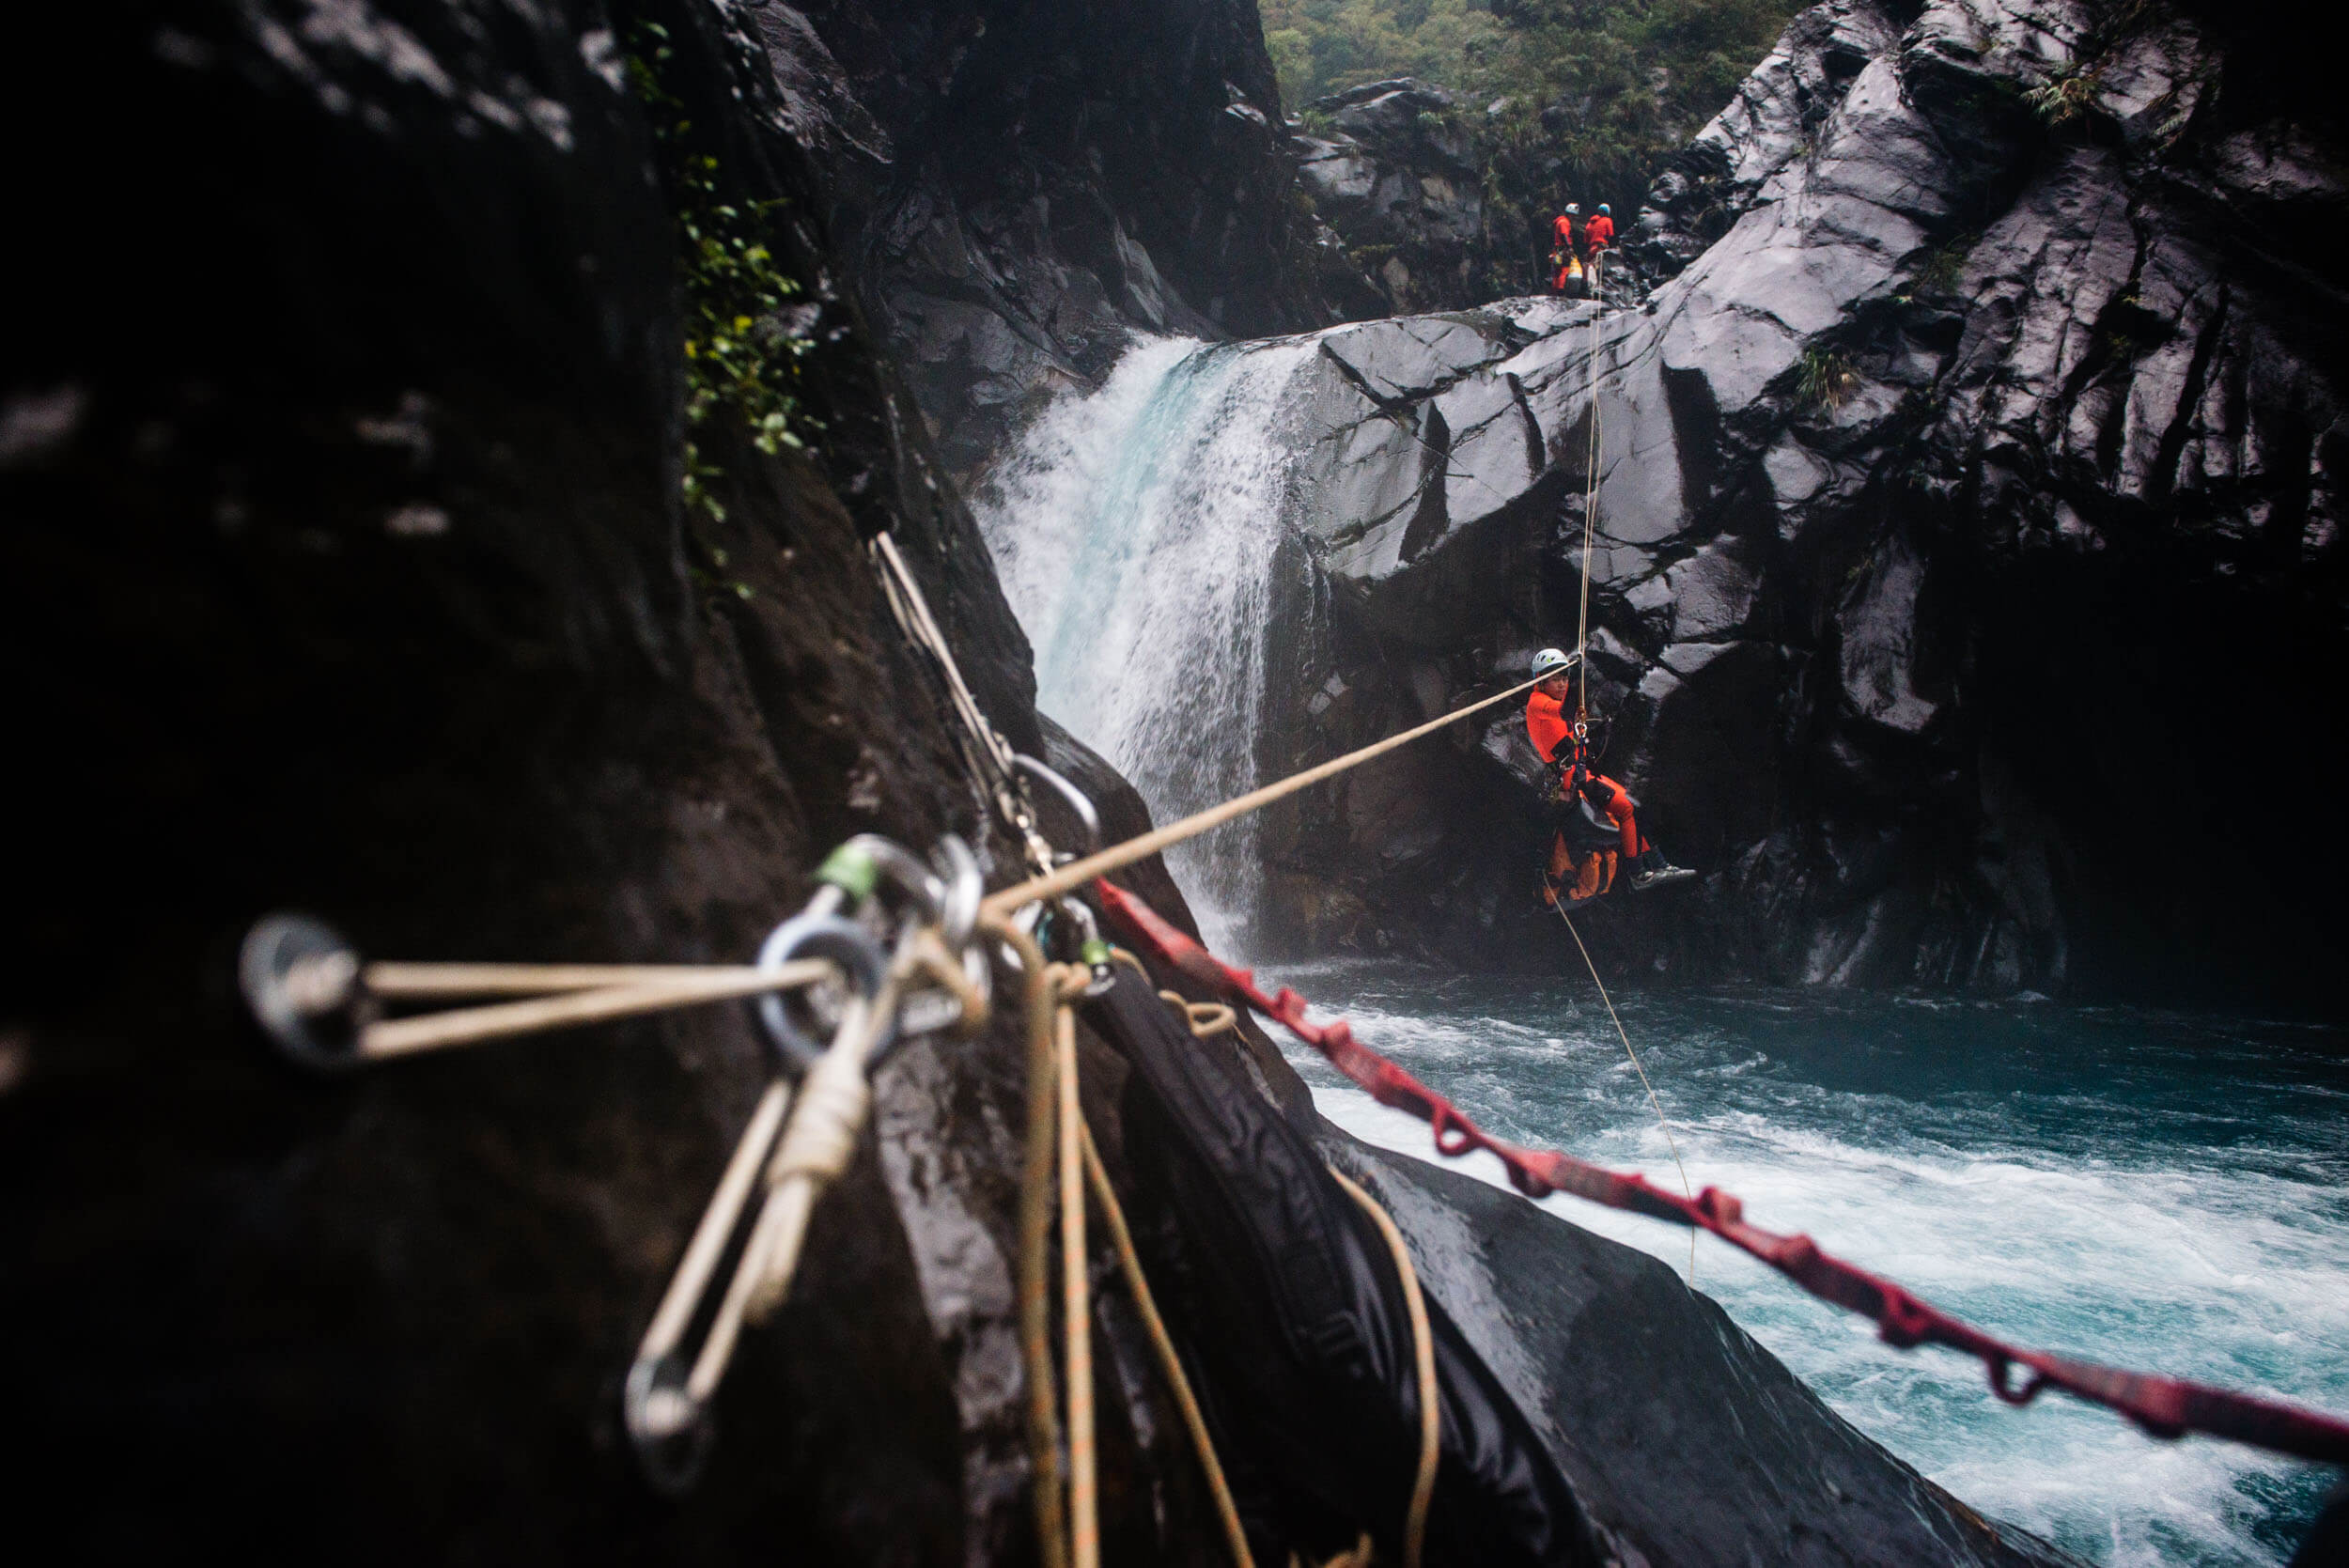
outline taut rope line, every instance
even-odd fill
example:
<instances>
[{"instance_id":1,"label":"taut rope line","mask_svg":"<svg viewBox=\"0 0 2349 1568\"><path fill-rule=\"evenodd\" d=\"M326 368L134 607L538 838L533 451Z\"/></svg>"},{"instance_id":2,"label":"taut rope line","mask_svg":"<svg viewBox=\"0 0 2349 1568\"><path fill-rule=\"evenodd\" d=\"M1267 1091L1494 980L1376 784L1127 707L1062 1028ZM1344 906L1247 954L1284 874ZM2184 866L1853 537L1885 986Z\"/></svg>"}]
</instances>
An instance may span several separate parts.
<instances>
[{"instance_id":1,"label":"taut rope line","mask_svg":"<svg viewBox=\"0 0 2349 1568\"><path fill-rule=\"evenodd\" d=\"M1536 682L1530 678L1498 693L1466 705L1443 716L1119 844L990 894L982 907L988 913L1002 917L1028 903L1064 895L1096 879L1254 811L1531 689Z\"/></svg>"},{"instance_id":2,"label":"taut rope line","mask_svg":"<svg viewBox=\"0 0 2349 1568\"><path fill-rule=\"evenodd\" d=\"M1589 386L1589 434L1586 449L1585 517L1583 533L1577 642L1578 719L1586 718L1588 706L1587 649L1591 579L1591 561L1595 544L1602 444L1600 429L1598 324L1604 303L1595 303L1590 321L1588 356ZM1596 283L1595 256L1593 283L1595 295Z\"/></svg>"},{"instance_id":3,"label":"taut rope line","mask_svg":"<svg viewBox=\"0 0 2349 1568\"><path fill-rule=\"evenodd\" d=\"M1586 946L1562 907L1559 911L1584 959L1609 1016L1647 1094L1665 1137L1686 1197L1694 1202L1690 1185L1658 1098L1630 1042ZM1689 1284L1693 1288L1695 1276L1696 1233L1691 1228L1689 1239Z\"/></svg>"}]
</instances>

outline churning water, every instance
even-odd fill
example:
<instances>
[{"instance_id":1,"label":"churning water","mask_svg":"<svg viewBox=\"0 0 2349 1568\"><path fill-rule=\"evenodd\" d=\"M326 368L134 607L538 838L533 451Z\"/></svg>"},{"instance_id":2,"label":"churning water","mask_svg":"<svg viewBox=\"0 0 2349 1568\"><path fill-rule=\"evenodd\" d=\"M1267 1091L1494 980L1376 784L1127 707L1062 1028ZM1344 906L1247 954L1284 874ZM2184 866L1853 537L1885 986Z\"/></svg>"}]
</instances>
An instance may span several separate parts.
<instances>
[{"instance_id":1,"label":"churning water","mask_svg":"<svg viewBox=\"0 0 2349 1568\"><path fill-rule=\"evenodd\" d=\"M1289 484L1294 414L1287 383L1315 351L1311 338L1214 347L1179 339L1145 341L1128 352L1097 392L1066 398L1046 411L980 489L973 505L1011 603L1035 648L1040 707L1116 766L1142 792L1161 823L1220 801L1256 784L1253 744L1264 690L1268 588ZM1244 819L1174 852L1170 858L1206 927L1222 947L1243 946L1258 870L1253 824Z\"/></svg>"},{"instance_id":2,"label":"churning water","mask_svg":"<svg viewBox=\"0 0 2349 1568\"><path fill-rule=\"evenodd\" d=\"M1738 1193L1757 1224L1811 1234L1828 1249L2006 1338L2093 1359L2349 1408L2349 1030L2036 1002L1967 1002L1756 989L1618 997L1693 1183ZM1966 1500L2107 1565L2279 1563L2288 1559L2334 1478L2328 1471L2205 1438L2158 1442L2109 1414L2050 1392L2021 1411L1996 1402L1975 1363L1944 1350L1892 1351L1863 1320L1812 1300L1761 1265L1707 1237L1697 1248L1698 1284L1852 1422ZM1551 1145L1678 1187L1661 1130L1586 978L1455 977L1400 967L1336 964L1282 974L1502 1138ZM1293 1055L1326 1115L1364 1140L1427 1157L1425 1127L1369 1099L1309 1052ZM1558 1196L1548 1207L1686 1271L1687 1232ZM1500 1182L1499 1162L1478 1155L1465 1168Z\"/></svg>"},{"instance_id":3,"label":"churning water","mask_svg":"<svg viewBox=\"0 0 2349 1568\"><path fill-rule=\"evenodd\" d=\"M2075 1355L2349 1409L2349 1031L2113 1009L1735 989L1620 998L1694 1183L1737 1192L1761 1225L1797 1231L2007 1338ZM1161 822L1252 786L1268 576L1291 483L1290 380L1315 349L1305 338L1253 345L1143 342L1097 392L1066 399L1042 416L979 497L980 520L1037 657L1042 706L1132 778ZM1860 1320L1805 1296L1760 1265L1708 1238L1698 1247L1698 1283L1845 1417L1958 1496L2107 1565L2281 1563L2314 1516L2329 1474L2205 1438L2159 1443L2108 1414L2052 1393L2017 1411L1992 1399L1975 1364L1943 1350L1892 1351ZM1499 1134L1677 1181L1654 1116L1584 977L1456 977L1396 967L1331 965L1283 975ZM1216 946L1243 952L1256 866L1254 831L1243 820L1171 857ZM1305 1054L1295 1057L1326 1115L1370 1141L1425 1156L1427 1134ZM1686 1232L1556 1197L1564 1217L1686 1267ZM1498 1163L1478 1156L1468 1166L1499 1181Z\"/></svg>"}]
</instances>

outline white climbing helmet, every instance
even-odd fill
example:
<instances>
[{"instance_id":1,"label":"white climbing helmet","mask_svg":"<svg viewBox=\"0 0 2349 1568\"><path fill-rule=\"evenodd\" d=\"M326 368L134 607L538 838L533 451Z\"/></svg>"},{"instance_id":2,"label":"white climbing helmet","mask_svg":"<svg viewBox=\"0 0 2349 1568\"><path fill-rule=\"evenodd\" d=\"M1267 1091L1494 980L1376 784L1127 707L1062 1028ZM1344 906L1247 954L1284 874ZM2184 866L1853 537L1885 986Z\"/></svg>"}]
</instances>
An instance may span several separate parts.
<instances>
[{"instance_id":1,"label":"white climbing helmet","mask_svg":"<svg viewBox=\"0 0 2349 1568\"><path fill-rule=\"evenodd\" d=\"M1579 215L1580 210L1579 203L1568 203L1565 207L1564 211L1568 216Z\"/></svg>"},{"instance_id":2,"label":"white climbing helmet","mask_svg":"<svg viewBox=\"0 0 2349 1568\"><path fill-rule=\"evenodd\" d=\"M1571 668L1576 660L1573 657L1555 647L1546 647L1534 654L1531 665L1532 677L1538 680Z\"/></svg>"}]
</instances>

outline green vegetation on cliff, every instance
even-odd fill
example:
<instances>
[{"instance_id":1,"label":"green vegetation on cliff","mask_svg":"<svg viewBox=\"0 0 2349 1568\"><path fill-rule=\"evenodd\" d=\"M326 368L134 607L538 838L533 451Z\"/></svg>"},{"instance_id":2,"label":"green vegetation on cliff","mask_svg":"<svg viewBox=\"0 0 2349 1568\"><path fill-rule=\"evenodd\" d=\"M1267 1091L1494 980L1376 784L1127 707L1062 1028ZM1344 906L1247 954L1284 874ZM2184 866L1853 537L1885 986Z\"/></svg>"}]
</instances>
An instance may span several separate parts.
<instances>
[{"instance_id":1,"label":"green vegetation on cliff","mask_svg":"<svg viewBox=\"0 0 2349 1568\"><path fill-rule=\"evenodd\" d=\"M1802 0L1259 0L1266 39L1290 108L1365 82L1409 74L1440 85L1460 98L1462 117L1488 156L1517 164L1543 183L1555 180L1581 198L1609 200L1626 215L1667 157L1722 107L1802 5Z\"/></svg>"}]
</instances>

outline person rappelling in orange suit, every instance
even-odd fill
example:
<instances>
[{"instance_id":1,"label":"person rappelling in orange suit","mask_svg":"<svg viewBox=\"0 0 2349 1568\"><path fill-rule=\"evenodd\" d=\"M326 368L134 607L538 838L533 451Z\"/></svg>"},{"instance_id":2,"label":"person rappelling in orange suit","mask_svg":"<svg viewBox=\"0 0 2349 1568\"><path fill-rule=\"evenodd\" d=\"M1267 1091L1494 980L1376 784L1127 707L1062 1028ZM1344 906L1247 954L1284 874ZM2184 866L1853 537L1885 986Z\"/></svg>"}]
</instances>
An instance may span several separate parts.
<instances>
[{"instance_id":1,"label":"person rappelling in orange suit","mask_svg":"<svg viewBox=\"0 0 2349 1568\"><path fill-rule=\"evenodd\" d=\"M1581 277L1581 265L1577 246L1577 220L1580 214L1579 204L1570 203L1552 222L1553 246L1549 259L1556 272L1552 287L1554 292L1564 294L1571 284Z\"/></svg>"},{"instance_id":2,"label":"person rappelling in orange suit","mask_svg":"<svg viewBox=\"0 0 2349 1568\"><path fill-rule=\"evenodd\" d=\"M1570 908L1596 897L1610 889L1621 862L1630 864L1632 892L1694 877L1694 872L1671 864L1641 834L1635 820L1636 801L1619 783L1595 770L1586 711L1578 704L1568 718L1568 704L1574 699L1573 674L1581 657L1545 647L1534 656L1531 671L1539 680L1528 698L1526 719L1529 739L1549 771L1544 794L1555 830L1543 877L1545 903L1556 906L1563 893ZM1592 839L1595 823L1584 805L1614 824L1616 846L1603 847ZM1575 877L1570 886L1563 880L1570 871Z\"/></svg>"}]
</instances>

